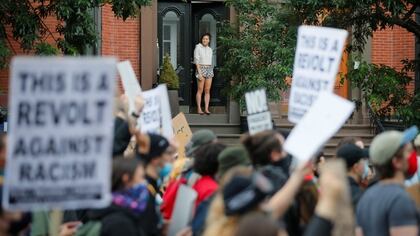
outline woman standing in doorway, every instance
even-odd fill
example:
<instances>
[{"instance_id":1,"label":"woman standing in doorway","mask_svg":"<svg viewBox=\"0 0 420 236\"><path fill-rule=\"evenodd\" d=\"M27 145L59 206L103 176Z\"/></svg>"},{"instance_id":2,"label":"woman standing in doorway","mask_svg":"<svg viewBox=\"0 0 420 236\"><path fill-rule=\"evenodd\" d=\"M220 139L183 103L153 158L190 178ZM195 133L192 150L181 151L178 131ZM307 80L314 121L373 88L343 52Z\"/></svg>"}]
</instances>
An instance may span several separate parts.
<instances>
[{"instance_id":1,"label":"woman standing in doorway","mask_svg":"<svg viewBox=\"0 0 420 236\"><path fill-rule=\"evenodd\" d=\"M210 33L206 33L201 36L200 43L196 45L194 52L194 62L196 66L197 90L196 98L197 106L197 112L201 115L205 114L210 115L209 108L210 98L210 94L212 79L214 76L212 61L213 52L209 45L211 37ZM201 107L201 101L203 90L204 92L205 109L203 113Z\"/></svg>"}]
</instances>

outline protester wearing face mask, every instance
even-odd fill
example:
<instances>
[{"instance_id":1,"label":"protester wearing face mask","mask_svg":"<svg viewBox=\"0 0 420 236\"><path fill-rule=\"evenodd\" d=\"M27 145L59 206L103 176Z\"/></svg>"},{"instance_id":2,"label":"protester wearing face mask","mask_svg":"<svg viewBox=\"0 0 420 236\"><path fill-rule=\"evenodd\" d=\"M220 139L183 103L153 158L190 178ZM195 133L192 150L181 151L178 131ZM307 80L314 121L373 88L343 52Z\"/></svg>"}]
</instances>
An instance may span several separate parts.
<instances>
[{"instance_id":1,"label":"protester wearing face mask","mask_svg":"<svg viewBox=\"0 0 420 236\"><path fill-rule=\"evenodd\" d=\"M261 173L271 181L275 189L279 189L284 185L287 180L287 175L282 168L274 165L286 157L282 147L282 143L284 139L280 134L274 131L264 131L254 135L246 136L242 141L243 146L247 149L254 168L261 171Z\"/></svg>"},{"instance_id":2,"label":"protester wearing face mask","mask_svg":"<svg viewBox=\"0 0 420 236\"><path fill-rule=\"evenodd\" d=\"M148 145L144 145L148 147L137 152L137 157L145 163L146 180L147 180L150 197L145 211L145 215L144 219L141 223L142 227L145 231L146 235L150 236L157 235L161 235L163 224L160 213L159 208L162 202L162 194L160 190L160 180L165 173L169 173L167 170L167 165L172 162L173 155L169 151L170 144L167 139L160 135L154 134L148 134L145 141Z\"/></svg>"},{"instance_id":3,"label":"protester wearing face mask","mask_svg":"<svg viewBox=\"0 0 420 236\"><path fill-rule=\"evenodd\" d=\"M380 181L365 192L358 203L356 217L357 215L357 224L356 235L376 235L387 236L385 235L417 236L419 232L419 221L416 210L416 206L404 188L404 180L414 174L417 170L417 162L411 161L413 149L411 142L417 136L418 130L415 126L403 132L393 131L387 131L374 138L370 148L370 155L371 161L375 167L380 178Z\"/></svg>"},{"instance_id":4,"label":"protester wearing face mask","mask_svg":"<svg viewBox=\"0 0 420 236\"><path fill-rule=\"evenodd\" d=\"M113 160L111 188L112 194L112 204L107 208L88 212L88 216L89 221L78 229L78 235L89 235L118 236L122 235L127 236L141 236L146 235L140 223L148 216L144 215L150 195L149 195L145 178L145 171L141 162L134 158L124 158L120 157ZM95 226L100 221L100 227ZM99 230L101 232L92 233Z\"/></svg>"},{"instance_id":5,"label":"protester wearing face mask","mask_svg":"<svg viewBox=\"0 0 420 236\"><path fill-rule=\"evenodd\" d=\"M352 203L355 210L357 205L357 204L361 197L363 193L361 186L362 180L367 178L369 171L368 161L364 158L365 156L363 150L359 147L354 144L344 144L338 149L337 154L337 158L342 158L346 163L348 180L351 192Z\"/></svg>"}]
</instances>

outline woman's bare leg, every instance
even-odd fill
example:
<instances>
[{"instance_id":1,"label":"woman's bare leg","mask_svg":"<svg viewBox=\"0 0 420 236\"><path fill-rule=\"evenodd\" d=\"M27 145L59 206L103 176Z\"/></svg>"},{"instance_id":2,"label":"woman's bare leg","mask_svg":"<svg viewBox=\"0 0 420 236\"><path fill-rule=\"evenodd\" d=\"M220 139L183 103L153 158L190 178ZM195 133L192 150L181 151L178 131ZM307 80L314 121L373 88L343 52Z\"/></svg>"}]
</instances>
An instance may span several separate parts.
<instances>
[{"instance_id":1,"label":"woman's bare leg","mask_svg":"<svg viewBox=\"0 0 420 236\"><path fill-rule=\"evenodd\" d=\"M204 89L205 97L204 95L205 105L205 111L206 113L210 113L209 110L210 94L212 82L212 78L208 78L206 79L205 80Z\"/></svg>"},{"instance_id":2,"label":"woman's bare leg","mask_svg":"<svg viewBox=\"0 0 420 236\"><path fill-rule=\"evenodd\" d=\"M197 80L197 91L196 96L197 108L197 112L200 113L198 114L203 113L203 112L201 108L201 101L202 95L204 88L205 80L204 78L201 80Z\"/></svg>"}]
</instances>

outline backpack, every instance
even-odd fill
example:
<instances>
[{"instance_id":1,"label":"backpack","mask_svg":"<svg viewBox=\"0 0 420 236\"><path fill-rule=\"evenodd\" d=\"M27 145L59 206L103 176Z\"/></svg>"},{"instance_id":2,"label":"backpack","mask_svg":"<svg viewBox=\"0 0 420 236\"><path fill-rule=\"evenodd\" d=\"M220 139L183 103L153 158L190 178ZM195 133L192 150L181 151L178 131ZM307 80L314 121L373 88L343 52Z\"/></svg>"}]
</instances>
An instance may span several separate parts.
<instances>
[{"instance_id":1,"label":"backpack","mask_svg":"<svg viewBox=\"0 0 420 236\"><path fill-rule=\"evenodd\" d=\"M102 224L100 221L89 221L81 226L77 231L75 235L76 236L100 236L101 232Z\"/></svg>"}]
</instances>

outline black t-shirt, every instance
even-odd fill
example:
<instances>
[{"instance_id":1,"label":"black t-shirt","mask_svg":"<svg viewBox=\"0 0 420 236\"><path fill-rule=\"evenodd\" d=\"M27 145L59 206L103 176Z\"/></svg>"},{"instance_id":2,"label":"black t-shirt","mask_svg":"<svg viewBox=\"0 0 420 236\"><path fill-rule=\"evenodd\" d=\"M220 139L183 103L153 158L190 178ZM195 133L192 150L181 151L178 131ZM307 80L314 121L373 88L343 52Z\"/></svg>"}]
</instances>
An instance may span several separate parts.
<instances>
[{"instance_id":1,"label":"black t-shirt","mask_svg":"<svg viewBox=\"0 0 420 236\"><path fill-rule=\"evenodd\" d=\"M390 235L390 228L402 226L415 226L419 225L418 213L415 204L401 185L395 184L388 184L378 183L367 190L363 195L358 203L356 217L357 215L357 224L362 230L364 235L372 236L371 235L385 236Z\"/></svg>"},{"instance_id":2,"label":"black t-shirt","mask_svg":"<svg viewBox=\"0 0 420 236\"><path fill-rule=\"evenodd\" d=\"M359 185L352 177L348 176L348 179L351 193L352 203L354 210L356 210L357 206L358 203L363 194L363 190L362 189Z\"/></svg>"}]
</instances>

